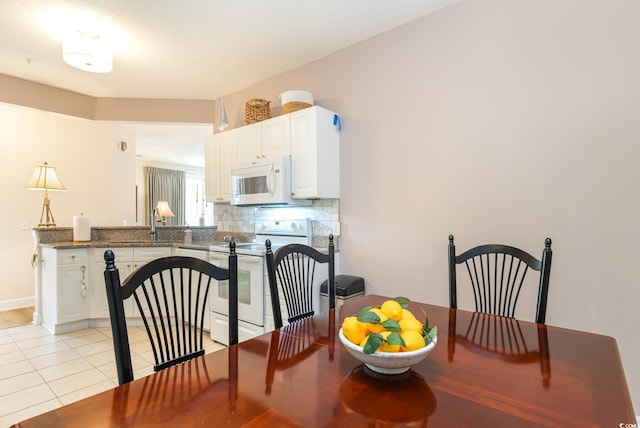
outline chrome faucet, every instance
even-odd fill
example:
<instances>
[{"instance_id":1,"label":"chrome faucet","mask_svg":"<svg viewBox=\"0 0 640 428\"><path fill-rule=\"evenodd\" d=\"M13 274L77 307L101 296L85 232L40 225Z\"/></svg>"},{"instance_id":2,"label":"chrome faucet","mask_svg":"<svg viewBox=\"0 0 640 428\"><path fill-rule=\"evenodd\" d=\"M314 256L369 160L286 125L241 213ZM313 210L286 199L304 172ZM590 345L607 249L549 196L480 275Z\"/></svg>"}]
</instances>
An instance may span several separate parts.
<instances>
[{"instance_id":1,"label":"chrome faucet","mask_svg":"<svg viewBox=\"0 0 640 428\"><path fill-rule=\"evenodd\" d=\"M150 232L152 241L155 242L157 241L157 233L155 224L155 220L157 215L157 208L153 208L152 214L151 215L150 224L151 230Z\"/></svg>"}]
</instances>

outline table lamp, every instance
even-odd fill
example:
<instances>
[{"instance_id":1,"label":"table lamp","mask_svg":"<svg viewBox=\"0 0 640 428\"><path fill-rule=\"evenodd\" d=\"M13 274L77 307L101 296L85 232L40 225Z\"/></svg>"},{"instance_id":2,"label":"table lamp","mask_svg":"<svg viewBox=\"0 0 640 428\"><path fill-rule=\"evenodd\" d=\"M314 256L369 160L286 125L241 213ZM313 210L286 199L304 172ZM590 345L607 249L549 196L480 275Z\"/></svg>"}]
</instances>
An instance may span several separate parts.
<instances>
[{"instance_id":1,"label":"table lamp","mask_svg":"<svg viewBox=\"0 0 640 428\"><path fill-rule=\"evenodd\" d=\"M56 227L55 220L51 211L48 191L64 191L66 189L59 179L56 173L56 168L49 166L47 162L44 162L44 165L36 166L32 176L25 187L28 190L45 190L44 200L39 227Z\"/></svg>"},{"instance_id":2,"label":"table lamp","mask_svg":"<svg viewBox=\"0 0 640 428\"><path fill-rule=\"evenodd\" d=\"M174 213L172 212L168 203L168 201L158 201L156 209L157 211L157 215L161 218L162 224L162 225L166 225L166 218L164 217L174 217Z\"/></svg>"}]
</instances>

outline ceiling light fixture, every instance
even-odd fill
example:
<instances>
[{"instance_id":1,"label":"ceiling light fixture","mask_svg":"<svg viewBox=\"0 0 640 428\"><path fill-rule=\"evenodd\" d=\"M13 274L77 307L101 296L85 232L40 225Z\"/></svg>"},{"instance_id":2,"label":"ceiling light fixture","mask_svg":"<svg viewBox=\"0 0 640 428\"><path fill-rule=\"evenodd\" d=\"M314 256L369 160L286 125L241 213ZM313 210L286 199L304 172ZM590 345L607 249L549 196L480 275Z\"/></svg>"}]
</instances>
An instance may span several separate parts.
<instances>
[{"instance_id":1,"label":"ceiling light fixture","mask_svg":"<svg viewBox=\"0 0 640 428\"><path fill-rule=\"evenodd\" d=\"M78 30L63 41L63 58L66 63L74 67L85 71L97 73L107 73L113 70L113 58L112 51L102 39L97 35L89 36Z\"/></svg>"}]
</instances>

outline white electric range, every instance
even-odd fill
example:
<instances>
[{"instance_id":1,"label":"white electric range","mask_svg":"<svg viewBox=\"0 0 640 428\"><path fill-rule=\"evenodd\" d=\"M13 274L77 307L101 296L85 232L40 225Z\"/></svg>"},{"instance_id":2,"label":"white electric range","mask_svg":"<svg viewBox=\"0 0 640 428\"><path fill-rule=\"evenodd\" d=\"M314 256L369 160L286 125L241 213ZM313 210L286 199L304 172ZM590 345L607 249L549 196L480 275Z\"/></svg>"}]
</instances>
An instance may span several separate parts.
<instances>
[{"instance_id":1,"label":"white electric range","mask_svg":"<svg viewBox=\"0 0 640 428\"><path fill-rule=\"evenodd\" d=\"M279 220L271 219L258 219L255 225L256 236L254 242L236 243L236 252L238 256L238 287L239 341L243 341L265 333L265 325L270 331L273 322L266 321L265 303L270 311L270 303L266 276L265 241L270 238L274 252L278 247L291 243L299 243L311 245L312 231L310 219ZM228 282L213 282L211 305L211 324L210 333L213 340L228 345ZM229 250L227 245L215 245L210 247L209 259L211 263L220 266L227 267Z\"/></svg>"}]
</instances>

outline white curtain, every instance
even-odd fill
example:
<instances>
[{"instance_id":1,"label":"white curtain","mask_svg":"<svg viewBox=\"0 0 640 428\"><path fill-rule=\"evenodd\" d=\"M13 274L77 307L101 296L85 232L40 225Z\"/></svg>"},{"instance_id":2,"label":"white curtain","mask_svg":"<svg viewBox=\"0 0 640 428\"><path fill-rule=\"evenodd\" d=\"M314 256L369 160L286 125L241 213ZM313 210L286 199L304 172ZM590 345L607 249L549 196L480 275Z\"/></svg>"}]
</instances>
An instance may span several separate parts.
<instances>
[{"instance_id":1,"label":"white curtain","mask_svg":"<svg viewBox=\"0 0 640 428\"><path fill-rule=\"evenodd\" d=\"M175 217L165 217L167 225L185 225L185 172L183 171L165 169L153 167L144 167L144 175L146 191L145 210L147 222L151 220L153 209L159 200L167 200Z\"/></svg>"}]
</instances>

